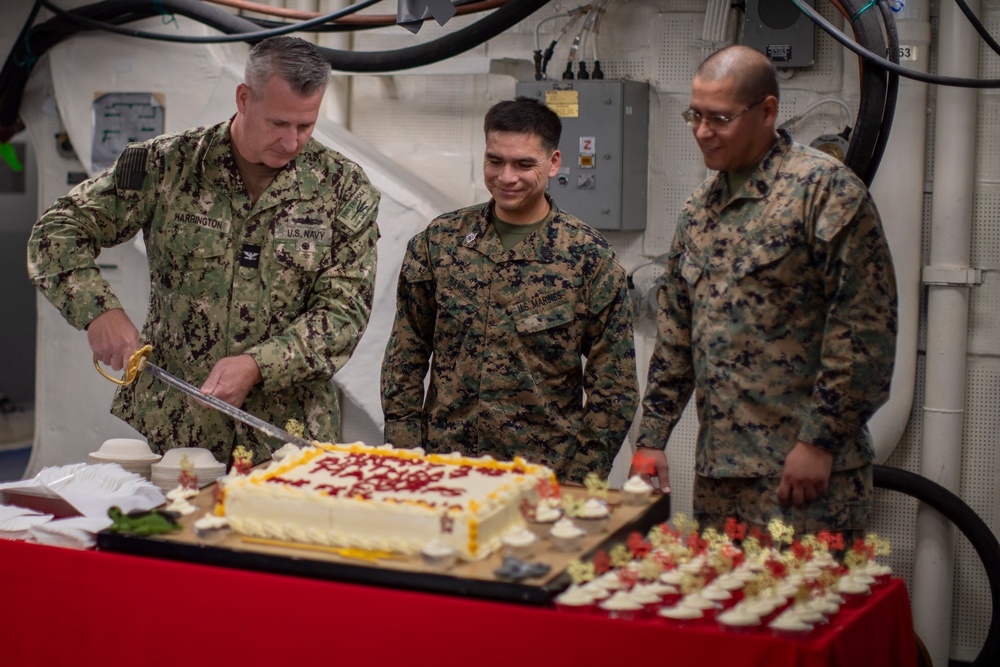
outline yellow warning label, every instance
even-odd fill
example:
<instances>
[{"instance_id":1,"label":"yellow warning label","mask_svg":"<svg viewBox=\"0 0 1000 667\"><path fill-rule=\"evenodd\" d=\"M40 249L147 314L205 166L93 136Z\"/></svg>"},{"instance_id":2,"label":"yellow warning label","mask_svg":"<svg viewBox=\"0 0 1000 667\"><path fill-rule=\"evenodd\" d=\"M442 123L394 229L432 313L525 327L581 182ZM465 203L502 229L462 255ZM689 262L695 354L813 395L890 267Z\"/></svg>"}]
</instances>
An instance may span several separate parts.
<instances>
[{"instance_id":1,"label":"yellow warning label","mask_svg":"<svg viewBox=\"0 0 1000 667\"><path fill-rule=\"evenodd\" d=\"M579 117L579 92L576 90L548 90L546 93L546 105L554 111L559 116L563 118L574 118Z\"/></svg>"}]
</instances>

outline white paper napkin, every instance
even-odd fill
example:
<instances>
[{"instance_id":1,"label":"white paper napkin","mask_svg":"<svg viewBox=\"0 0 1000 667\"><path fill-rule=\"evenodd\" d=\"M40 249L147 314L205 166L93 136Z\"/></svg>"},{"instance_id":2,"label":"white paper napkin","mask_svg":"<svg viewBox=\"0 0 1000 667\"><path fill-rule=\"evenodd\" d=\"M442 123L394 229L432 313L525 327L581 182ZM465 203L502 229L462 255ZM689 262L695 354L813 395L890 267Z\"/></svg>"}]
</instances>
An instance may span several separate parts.
<instances>
[{"instance_id":1,"label":"white paper napkin","mask_svg":"<svg viewBox=\"0 0 1000 667\"><path fill-rule=\"evenodd\" d=\"M110 518L88 517L71 517L52 521L34 526L28 530L26 541L69 548L86 549L94 547L96 543L96 533L110 526L112 522Z\"/></svg>"},{"instance_id":2,"label":"white paper napkin","mask_svg":"<svg viewBox=\"0 0 1000 667\"><path fill-rule=\"evenodd\" d=\"M80 464L43 468L33 479L4 483L0 483L0 490L13 489L37 489L57 495L65 500L84 516L106 518L108 509L113 506L118 506L126 513L135 510L148 510L165 503L165 498L159 488L139 475L126 471L119 464L109 463L96 465Z\"/></svg>"},{"instance_id":3,"label":"white paper napkin","mask_svg":"<svg viewBox=\"0 0 1000 667\"><path fill-rule=\"evenodd\" d=\"M29 509L8 505L0 505L0 539L25 540L31 528L49 522L54 516L50 514L42 514Z\"/></svg>"}]
</instances>

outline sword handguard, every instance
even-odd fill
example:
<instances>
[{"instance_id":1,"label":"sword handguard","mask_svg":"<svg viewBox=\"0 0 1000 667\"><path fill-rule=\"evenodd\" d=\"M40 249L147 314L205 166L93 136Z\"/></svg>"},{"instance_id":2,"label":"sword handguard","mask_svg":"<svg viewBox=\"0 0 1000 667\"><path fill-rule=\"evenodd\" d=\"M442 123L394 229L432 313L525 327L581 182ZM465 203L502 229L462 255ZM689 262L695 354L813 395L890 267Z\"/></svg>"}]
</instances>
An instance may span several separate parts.
<instances>
[{"instance_id":1,"label":"sword handguard","mask_svg":"<svg viewBox=\"0 0 1000 667\"><path fill-rule=\"evenodd\" d=\"M134 382L139 373L144 369L146 362L152 351L152 345L147 344L132 354L124 370L123 378L119 380L105 373L101 366L95 353L94 358L94 366L101 375L107 379L119 385L128 385Z\"/></svg>"}]
</instances>

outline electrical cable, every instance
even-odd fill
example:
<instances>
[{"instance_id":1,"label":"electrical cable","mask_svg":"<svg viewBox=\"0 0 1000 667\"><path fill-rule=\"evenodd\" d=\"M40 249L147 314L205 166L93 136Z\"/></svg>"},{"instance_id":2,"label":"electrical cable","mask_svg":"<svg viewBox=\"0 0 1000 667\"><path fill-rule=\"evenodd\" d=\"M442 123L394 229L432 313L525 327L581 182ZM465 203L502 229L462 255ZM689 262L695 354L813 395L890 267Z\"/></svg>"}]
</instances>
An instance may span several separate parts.
<instances>
[{"instance_id":1,"label":"electrical cable","mask_svg":"<svg viewBox=\"0 0 1000 667\"><path fill-rule=\"evenodd\" d=\"M229 7L243 11L250 11L260 14L298 20L308 20L322 16L323 14L261 4L247 0L204 0L210 3ZM370 14L366 15L350 16L337 19L332 22L338 25L332 27L337 30L353 30L397 25L397 16L385 14L378 15ZM465 15L490 10L506 4L509 0L456 0L452 3L456 9L456 16ZM433 20L430 16L426 20Z\"/></svg>"},{"instance_id":2,"label":"electrical cable","mask_svg":"<svg viewBox=\"0 0 1000 667\"><path fill-rule=\"evenodd\" d=\"M964 0L954 0L956 4L965 15L971 24L980 36L990 47L995 53L1000 54L1000 46L989 33L981 22Z\"/></svg>"},{"instance_id":3,"label":"electrical cable","mask_svg":"<svg viewBox=\"0 0 1000 667\"><path fill-rule=\"evenodd\" d=\"M912 497L932 508L955 525L972 546L985 569L990 590L992 608L991 621L986 641L972 664L976 667L996 666L1000 660L1000 544L990 528L963 500L948 489L925 477L902 469L876 464L873 468L873 487L896 491Z\"/></svg>"},{"instance_id":4,"label":"electrical cable","mask_svg":"<svg viewBox=\"0 0 1000 667\"><path fill-rule=\"evenodd\" d=\"M958 77L935 75L908 69L898 65L860 46L851 40L811 7L800 0L789 0L833 38L847 48L865 60L902 77L926 83L954 87L987 89L1000 88L1000 79L969 79Z\"/></svg>"},{"instance_id":5,"label":"electrical cable","mask_svg":"<svg viewBox=\"0 0 1000 667\"><path fill-rule=\"evenodd\" d=\"M870 171L871 160L880 135L888 92L887 72L861 59L859 66L860 96L855 126L843 161L867 185L871 184L867 178ZM855 17L851 24L857 43L869 50L882 53L886 50L885 36L878 14L874 12L866 12L852 0L830 0L831 4L846 18Z\"/></svg>"},{"instance_id":6,"label":"electrical cable","mask_svg":"<svg viewBox=\"0 0 1000 667\"><path fill-rule=\"evenodd\" d=\"M825 104L835 104L840 106L847 114L847 124L851 124L853 121L854 112L847 103L840 99L836 98L823 98L808 105L801 111L787 119L778 126L780 128L788 128L804 118L809 113L813 110Z\"/></svg>"},{"instance_id":7,"label":"electrical cable","mask_svg":"<svg viewBox=\"0 0 1000 667\"><path fill-rule=\"evenodd\" d=\"M899 87L899 74L889 72L887 82L886 98L877 140L872 152L863 180L868 184L872 183L887 147L895 112ZM892 63L899 65L900 44L898 32L891 9L883 2L879 2L879 7L888 43L888 50Z\"/></svg>"},{"instance_id":8,"label":"electrical cable","mask_svg":"<svg viewBox=\"0 0 1000 667\"><path fill-rule=\"evenodd\" d=\"M253 24L255 29L218 36L197 36L175 35L119 27L85 17L76 11L67 11L53 4L51 0L40 0L43 6L68 21L89 29L103 31L121 35L159 41L187 43L207 43L256 42L274 36L283 35L324 24L378 3L381 0L363 0L344 9L298 23L289 24L280 28L260 30ZM175 13L184 13L171 11L167 7L172 4L171 0L156 0L161 10L155 11L151 10L151 15Z\"/></svg>"},{"instance_id":9,"label":"electrical cable","mask_svg":"<svg viewBox=\"0 0 1000 667\"><path fill-rule=\"evenodd\" d=\"M81 31L79 26L58 15L28 29L24 38L16 43L0 74L0 141L6 141L20 129L19 110L25 86L36 60L51 47ZM150 3L133 0L106 0L99 3L78 8L75 13L81 16L103 22L118 20L137 20L159 15L164 11L184 15L222 32L236 33L256 30L254 24L227 11L195 0L158 0L161 11L155 10ZM26 58L27 54L32 54L33 58Z\"/></svg>"},{"instance_id":10,"label":"electrical cable","mask_svg":"<svg viewBox=\"0 0 1000 667\"><path fill-rule=\"evenodd\" d=\"M106 0L98 3L60 14L33 29L29 35L32 51L39 55L59 41L80 31L77 18L96 21L102 29L112 21L128 17L130 21L167 13L178 13L206 24L231 37L213 38L175 37L171 40L189 43L241 41L255 42L274 31L259 31L253 22L197 0L157 0L158 11L142 0ZM387 51L357 52L318 47L335 70L351 72L381 72L403 70L437 62L472 49L508 29L545 5L550 0L509 0L504 5L474 23L452 33L416 46ZM18 111L25 84L30 73L31 67L10 67L9 83L0 90L0 142L13 135L18 126ZM344 15L369 3L363 2L325 17ZM318 19L307 23L315 25L322 22ZM280 35L292 31L283 29ZM293 24L298 29L304 24Z\"/></svg>"}]
</instances>

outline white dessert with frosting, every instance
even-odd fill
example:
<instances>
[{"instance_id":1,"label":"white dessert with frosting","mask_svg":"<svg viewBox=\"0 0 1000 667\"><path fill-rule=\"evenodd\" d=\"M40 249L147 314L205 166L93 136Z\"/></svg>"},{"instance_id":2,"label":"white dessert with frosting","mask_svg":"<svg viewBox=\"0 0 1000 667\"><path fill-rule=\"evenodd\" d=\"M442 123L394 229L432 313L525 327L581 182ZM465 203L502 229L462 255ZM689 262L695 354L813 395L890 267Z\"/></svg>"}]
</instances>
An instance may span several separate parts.
<instances>
[{"instance_id":1,"label":"white dessert with frosting","mask_svg":"<svg viewBox=\"0 0 1000 667\"><path fill-rule=\"evenodd\" d=\"M611 570L606 572L596 579L594 580L608 591L617 591L625 586L616 570Z\"/></svg>"},{"instance_id":2,"label":"white dessert with frosting","mask_svg":"<svg viewBox=\"0 0 1000 667\"><path fill-rule=\"evenodd\" d=\"M195 488L191 488L180 485L178 485L165 494L165 498L170 501L185 500L192 498L199 495L199 490Z\"/></svg>"},{"instance_id":3,"label":"white dessert with frosting","mask_svg":"<svg viewBox=\"0 0 1000 667\"><path fill-rule=\"evenodd\" d=\"M865 567L865 572L877 581L887 579L891 577L893 572L892 568L888 565L880 564L873 560L867 563Z\"/></svg>"},{"instance_id":4,"label":"white dessert with frosting","mask_svg":"<svg viewBox=\"0 0 1000 667\"><path fill-rule=\"evenodd\" d=\"M645 584L645 587L653 591L659 596L672 595L678 594L679 590L677 586L665 583L661 580L657 580Z\"/></svg>"},{"instance_id":5,"label":"white dessert with frosting","mask_svg":"<svg viewBox=\"0 0 1000 667\"><path fill-rule=\"evenodd\" d=\"M785 612L796 616L805 622L813 626L826 622L826 616L822 613L807 604L801 603L797 603L790 608Z\"/></svg>"},{"instance_id":6,"label":"white dessert with frosting","mask_svg":"<svg viewBox=\"0 0 1000 667\"><path fill-rule=\"evenodd\" d=\"M638 475L632 475L625 483L622 487L622 497L626 503L634 505L646 502L652 494L653 488L650 484Z\"/></svg>"},{"instance_id":7,"label":"white dessert with frosting","mask_svg":"<svg viewBox=\"0 0 1000 667\"><path fill-rule=\"evenodd\" d=\"M594 604L594 596L583 587L573 584L555 598L556 603L567 606L580 607L588 606Z\"/></svg>"},{"instance_id":8,"label":"white dessert with frosting","mask_svg":"<svg viewBox=\"0 0 1000 667\"><path fill-rule=\"evenodd\" d=\"M502 538L502 542L505 546L516 547L528 547L537 543L537 537L531 532L522 526L518 526L507 531Z\"/></svg>"},{"instance_id":9,"label":"white dessert with frosting","mask_svg":"<svg viewBox=\"0 0 1000 667\"><path fill-rule=\"evenodd\" d=\"M768 596L759 596L746 599L741 603L743 607L762 618L770 615L779 607L778 603L772 598Z\"/></svg>"},{"instance_id":10,"label":"white dessert with frosting","mask_svg":"<svg viewBox=\"0 0 1000 667\"><path fill-rule=\"evenodd\" d=\"M701 594L703 597L719 605L720 605L732 599L732 593L724 588L717 586L714 583L703 588Z\"/></svg>"},{"instance_id":11,"label":"white dessert with frosting","mask_svg":"<svg viewBox=\"0 0 1000 667\"><path fill-rule=\"evenodd\" d=\"M695 621L704 617L704 613L702 610L680 604L669 607L663 607L657 612L658 616L676 621Z\"/></svg>"},{"instance_id":12,"label":"white dessert with frosting","mask_svg":"<svg viewBox=\"0 0 1000 667\"><path fill-rule=\"evenodd\" d=\"M700 593L688 593L679 603L680 605L690 607L703 612L719 608L718 607L717 603L707 598Z\"/></svg>"},{"instance_id":13,"label":"white dessert with frosting","mask_svg":"<svg viewBox=\"0 0 1000 667\"><path fill-rule=\"evenodd\" d=\"M682 584L686 577L685 573L678 569L672 569L661 573L659 579L662 583L674 586L679 586Z\"/></svg>"},{"instance_id":14,"label":"white dessert with frosting","mask_svg":"<svg viewBox=\"0 0 1000 667\"><path fill-rule=\"evenodd\" d=\"M608 598L598 603L598 606L604 610L620 612L624 611L633 612L641 611L643 608L643 604L635 599L629 592L620 589Z\"/></svg>"},{"instance_id":15,"label":"white dessert with frosting","mask_svg":"<svg viewBox=\"0 0 1000 667\"><path fill-rule=\"evenodd\" d=\"M184 497L177 497L165 506L165 510L178 513L183 516L187 516L196 512L198 508L193 505Z\"/></svg>"},{"instance_id":16,"label":"white dessert with frosting","mask_svg":"<svg viewBox=\"0 0 1000 667\"><path fill-rule=\"evenodd\" d=\"M631 592L634 599L643 605L654 605L660 602L662 596L650 585L637 584L633 588Z\"/></svg>"},{"instance_id":17,"label":"white dessert with frosting","mask_svg":"<svg viewBox=\"0 0 1000 667\"><path fill-rule=\"evenodd\" d=\"M832 616L838 612L840 605L825 596L810 598L805 604L811 609L813 609L819 612L828 618Z\"/></svg>"},{"instance_id":18,"label":"white dessert with frosting","mask_svg":"<svg viewBox=\"0 0 1000 667\"><path fill-rule=\"evenodd\" d=\"M808 633L812 630L813 626L800 618L795 613L783 612L767 625L772 629L784 633L804 634Z\"/></svg>"},{"instance_id":19,"label":"white dessert with frosting","mask_svg":"<svg viewBox=\"0 0 1000 667\"><path fill-rule=\"evenodd\" d=\"M536 507L534 513L533 520L539 523L553 523L560 519L562 514L559 509L546 502L540 502Z\"/></svg>"},{"instance_id":20,"label":"white dessert with frosting","mask_svg":"<svg viewBox=\"0 0 1000 667\"><path fill-rule=\"evenodd\" d=\"M522 500L533 498L539 482L555 484L554 473L544 466L530 464L519 458L512 462L498 462L489 457L469 458L458 454L426 455L421 449L396 449L389 445L374 447L358 444L321 444L300 449L246 476L225 478L220 508L234 530L242 534L306 543L416 554L422 546L436 538L456 550L463 559L479 560L499 548L504 533L525 523L519 509Z\"/></svg>"},{"instance_id":21,"label":"white dessert with frosting","mask_svg":"<svg viewBox=\"0 0 1000 667\"><path fill-rule=\"evenodd\" d=\"M580 587L596 601L600 601L609 597L612 593L595 581L591 581Z\"/></svg>"},{"instance_id":22,"label":"white dessert with frosting","mask_svg":"<svg viewBox=\"0 0 1000 667\"><path fill-rule=\"evenodd\" d=\"M208 513L207 513L194 522L193 527L200 530L216 530L228 527L228 521L225 517L221 517Z\"/></svg>"},{"instance_id":23,"label":"white dessert with frosting","mask_svg":"<svg viewBox=\"0 0 1000 667\"><path fill-rule=\"evenodd\" d=\"M564 517L556 522L549 533L554 537L568 540L578 538L584 535L584 531L574 524L572 520Z\"/></svg>"},{"instance_id":24,"label":"white dessert with frosting","mask_svg":"<svg viewBox=\"0 0 1000 667\"><path fill-rule=\"evenodd\" d=\"M868 584L851 576L843 576L838 580L837 587L837 593L855 596L867 595L871 592Z\"/></svg>"},{"instance_id":25,"label":"white dessert with frosting","mask_svg":"<svg viewBox=\"0 0 1000 667\"><path fill-rule=\"evenodd\" d=\"M755 627L761 625L761 617L752 611L744 607L738 606L717 615L716 619L719 624L725 626L732 628L746 629Z\"/></svg>"},{"instance_id":26,"label":"white dessert with frosting","mask_svg":"<svg viewBox=\"0 0 1000 667\"><path fill-rule=\"evenodd\" d=\"M731 572L727 572L716 578L712 583L715 586L731 592L740 590L745 587L745 581Z\"/></svg>"},{"instance_id":27,"label":"white dessert with frosting","mask_svg":"<svg viewBox=\"0 0 1000 667\"><path fill-rule=\"evenodd\" d=\"M591 519L591 520L608 518L610 514L610 510L606 504L594 498L590 498L580 508L577 516L582 519Z\"/></svg>"}]
</instances>

